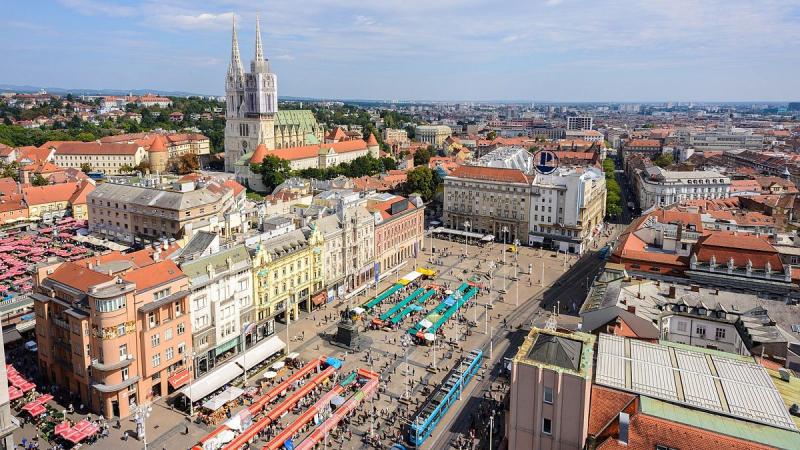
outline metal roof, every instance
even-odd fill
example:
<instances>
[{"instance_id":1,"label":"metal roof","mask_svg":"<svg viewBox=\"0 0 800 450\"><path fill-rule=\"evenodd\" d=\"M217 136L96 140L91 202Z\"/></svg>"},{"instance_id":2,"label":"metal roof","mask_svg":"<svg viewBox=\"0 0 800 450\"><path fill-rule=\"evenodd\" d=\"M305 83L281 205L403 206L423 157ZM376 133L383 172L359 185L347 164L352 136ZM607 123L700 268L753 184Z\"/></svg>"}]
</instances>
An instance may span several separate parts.
<instances>
[{"instance_id":1,"label":"metal roof","mask_svg":"<svg viewBox=\"0 0 800 450\"><path fill-rule=\"evenodd\" d=\"M601 333L599 340L596 377L597 384L628 391L776 427L797 431L796 427L778 391L764 368L749 358L706 349L701 349L670 343L655 344Z\"/></svg>"}]
</instances>

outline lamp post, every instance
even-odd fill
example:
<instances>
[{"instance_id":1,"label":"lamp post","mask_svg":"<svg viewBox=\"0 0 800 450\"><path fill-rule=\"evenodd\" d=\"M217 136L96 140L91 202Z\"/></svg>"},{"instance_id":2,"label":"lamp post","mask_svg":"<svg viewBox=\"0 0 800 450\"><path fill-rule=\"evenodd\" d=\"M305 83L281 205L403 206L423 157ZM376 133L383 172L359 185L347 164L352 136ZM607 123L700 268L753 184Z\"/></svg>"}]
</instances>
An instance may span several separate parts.
<instances>
[{"instance_id":1,"label":"lamp post","mask_svg":"<svg viewBox=\"0 0 800 450\"><path fill-rule=\"evenodd\" d=\"M471 230L471 224L469 220L464 220L465 238L464 244L465 250L465 257L469 256L468 255L468 235L465 233L469 233L468 229Z\"/></svg>"},{"instance_id":2,"label":"lamp post","mask_svg":"<svg viewBox=\"0 0 800 450\"><path fill-rule=\"evenodd\" d=\"M152 406L137 406L134 411L134 420L136 424L137 430L137 436L141 438L144 446L144 450L148 449L147 448L146 431L146 420L150 415L152 411Z\"/></svg>"},{"instance_id":3,"label":"lamp post","mask_svg":"<svg viewBox=\"0 0 800 450\"><path fill-rule=\"evenodd\" d=\"M433 247L432 243L433 235L433 228L431 225L429 228L430 249L430 262L433 263Z\"/></svg>"},{"instance_id":4,"label":"lamp post","mask_svg":"<svg viewBox=\"0 0 800 450\"><path fill-rule=\"evenodd\" d=\"M503 234L503 247L502 249L503 265L505 265L505 254L507 249L506 248L506 238L508 231L508 227L504 225L501 229L501 231Z\"/></svg>"},{"instance_id":5,"label":"lamp post","mask_svg":"<svg viewBox=\"0 0 800 450\"><path fill-rule=\"evenodd\" d=\"M190 407L189 414L190 418L193 417L193 405L192 386L194 383L195 375L194 377L195 367L194 363L196 360L197 353L194 350L192 353L192 369L191 373L192 375L192 379L190 382L189 387Z\"/></svg>"},{"instance_id":6,"label":"lamp post","mask_svg":"<svg viewBox=\"0 0 800 450\"><path fill-rule=\"evenodd\" d=\"M291 313L291 309L293 301L294 295L294 290L290 289L286 307L287 308L286 319L286 354L289 355L290 345L290 331Z\"/></svg>"}]
</instances>

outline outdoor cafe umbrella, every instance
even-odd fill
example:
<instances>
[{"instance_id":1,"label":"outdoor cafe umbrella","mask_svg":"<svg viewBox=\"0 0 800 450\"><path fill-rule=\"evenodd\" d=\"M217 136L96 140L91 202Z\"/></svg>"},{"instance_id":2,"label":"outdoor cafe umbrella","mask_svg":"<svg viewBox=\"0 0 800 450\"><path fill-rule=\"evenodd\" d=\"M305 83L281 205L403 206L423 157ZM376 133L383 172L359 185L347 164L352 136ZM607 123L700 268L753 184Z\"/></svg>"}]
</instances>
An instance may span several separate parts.
<instances>
[{"instance_id":1,"label":"outdoor cafe umbrella","mask_svg":"<svg viewBox=\"0 0 800 450\"><path fill-rule=\"evenodd\" d=\"M274 369L278 370L284 367L285 366L285 362L281 361L274 363L271 367Z\"/></svg>"},{"instance_id":2,"label":"outdoor cafe umbrella","mask_svg":"<svg viewBox=\"0 0 800 450\"><path fill-rule=\"evenodd\" d=\"M277 373L273 371L268 371L264 373L263 377L266 379L272 379L276 377L277 375Z\"/></svg>"}]
</instances>

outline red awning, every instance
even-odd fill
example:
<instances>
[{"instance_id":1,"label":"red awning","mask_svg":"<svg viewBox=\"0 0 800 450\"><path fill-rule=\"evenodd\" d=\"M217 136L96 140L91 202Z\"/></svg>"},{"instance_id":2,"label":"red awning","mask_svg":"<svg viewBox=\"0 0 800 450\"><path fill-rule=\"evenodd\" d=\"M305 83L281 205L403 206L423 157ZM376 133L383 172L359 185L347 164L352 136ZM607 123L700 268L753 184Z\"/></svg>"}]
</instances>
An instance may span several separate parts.
<instances>
[{"instance_id":1,"label":"red awning","mask_svg":"<svg viewBox=\"0 0 800 450\"><path fill-rule=\"evenodd\" d=\"M312 303L317 306L324 304L327 298L327 293L324 291L319 293L312 297Z\"/></svg>"},{"instance_id":2,"label":"red awning","mask_svg":"<svg viewBox=\"0 0 800 450\"><path fill-rule=\"evenodd\" d=\"M191 380L191 375L188 369L182 369L172 374L168 379L168 383L173 389L177 389L181 387L187 383Z\"/></svg>"}]
</instances>

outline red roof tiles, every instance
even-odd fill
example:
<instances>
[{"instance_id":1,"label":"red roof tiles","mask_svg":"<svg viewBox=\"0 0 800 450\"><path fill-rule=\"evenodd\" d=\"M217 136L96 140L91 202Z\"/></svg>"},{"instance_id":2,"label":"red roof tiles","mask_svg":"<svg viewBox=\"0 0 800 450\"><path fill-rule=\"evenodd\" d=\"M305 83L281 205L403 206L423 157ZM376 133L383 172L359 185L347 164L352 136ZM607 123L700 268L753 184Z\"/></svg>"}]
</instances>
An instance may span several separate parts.
<instances>
[{"instance_id":1,"label":"red roof tiles","mask_svg":"<svg viewBox=\"0 0 800 450\"><path fill-rule=\"evenodd\" d=\"M499 168L463 165L455 168L451 171L450 176L455 177L491 181L529 184L530 180L525 173L517 169Z\"/></svg>"}]
</instances>

